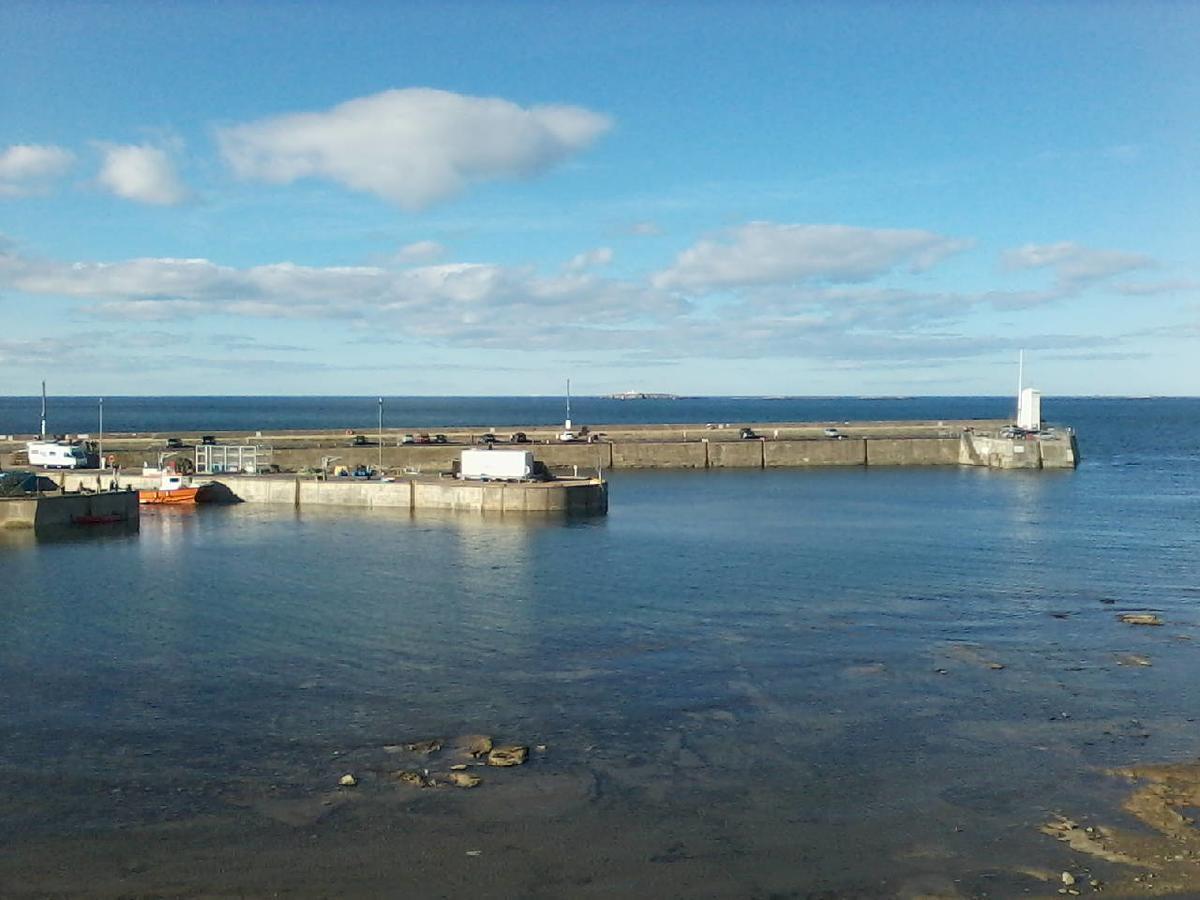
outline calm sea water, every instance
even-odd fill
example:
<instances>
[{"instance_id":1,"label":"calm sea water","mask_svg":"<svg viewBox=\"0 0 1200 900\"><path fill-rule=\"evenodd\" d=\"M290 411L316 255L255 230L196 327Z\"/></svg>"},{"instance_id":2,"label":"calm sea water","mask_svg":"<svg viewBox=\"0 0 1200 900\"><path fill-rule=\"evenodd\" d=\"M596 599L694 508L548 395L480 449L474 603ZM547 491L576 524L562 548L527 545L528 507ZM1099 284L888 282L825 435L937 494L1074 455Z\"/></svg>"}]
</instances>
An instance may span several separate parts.
<instances>
[{"instance_id":1,"label":"calm sea water","mask_svg":"<svg viewBox=\"0 0 1200 900\"><path fill-rule=\"evenodd\" d=\"M1000 397L944 398L759 398L701 397L672 400L620 401L594 397L572 398L572 419L581 424L792 421L1002 418L1013 414L1013 399ZM111 397L104 400L105 430L116 432L367 429L378 425L379 397ZM557 397L384 397L383 422L387 428L511 425L550 425L564 420L566 398ZM53 397L48 400L48 429L57 433L95 432L99 425L99 398ZM41 405L40 397L0 397L0 433L26 434L38 431ZM1053 414L1057 403L1047 401L1047 414Z\"/></svg>"},{"instance_id":2,"label":"calm sea water","mask_svg":"<svg viewBox=\"0 0 1200 900\"><path fill-rule=\"evenodd\" d=\"M509 896L532 897L1010 896L1046 888L1022 872L1073 868L1079 857L1036 830L1056 813L1091 822L1117 818L1125 786L1101 773L1108 766L1200 756L1200 694L1194 686L1200 635L1200 400L1053 400L1049 417L1077 427L1085 463L1075 472L897 469L613 473L609 516L577 521L240 506L147 512L139 535L58 542L7 534L0 542L0 896ZM393 745L469 732L541 748L522 768L483 771L475 790L410 788L387 777L395 768L445 768ZM996 400L878 402L748 401L755 414L722 415L717 405L662 420L917 418L999 415ZM1124 611L1156 611L1167 626L1137 629L1115 620ZM495 421L532 422L524 400ZM336 787L346 772L360 781L353 790ZM1119 665L1129 653L1153 665Z\"/></svg>"}]
</instances>

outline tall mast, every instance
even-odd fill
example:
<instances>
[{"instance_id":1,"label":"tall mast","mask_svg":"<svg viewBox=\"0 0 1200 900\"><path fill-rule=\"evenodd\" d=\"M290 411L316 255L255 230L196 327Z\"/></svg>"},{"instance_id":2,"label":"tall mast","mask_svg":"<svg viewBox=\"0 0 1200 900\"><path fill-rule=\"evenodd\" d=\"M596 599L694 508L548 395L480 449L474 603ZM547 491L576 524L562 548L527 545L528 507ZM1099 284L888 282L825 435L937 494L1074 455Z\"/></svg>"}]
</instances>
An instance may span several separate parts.
<instances>
[{"instance_id":1,"label":"tall mast","mask_svg":"<svg viewBox=\"0 0 1200 900\"><path fill-rule=\"evenodd\" d=\"M566 381L566 411L565 428L570 429L571 425L570 396L570 381L569 377Z\"/></svg>"},{"instance_id":2,"label":"tall mast","mask_svg":"<svg viewBox=\"0 0 1200 900\"><path fill-rule=\"evenodd\" d=\"M47 434L46 421L46 384L44 380L42 382L42 401L41 408L40 431L41 438L44 442Z\"/></svg>"}]
</instances>

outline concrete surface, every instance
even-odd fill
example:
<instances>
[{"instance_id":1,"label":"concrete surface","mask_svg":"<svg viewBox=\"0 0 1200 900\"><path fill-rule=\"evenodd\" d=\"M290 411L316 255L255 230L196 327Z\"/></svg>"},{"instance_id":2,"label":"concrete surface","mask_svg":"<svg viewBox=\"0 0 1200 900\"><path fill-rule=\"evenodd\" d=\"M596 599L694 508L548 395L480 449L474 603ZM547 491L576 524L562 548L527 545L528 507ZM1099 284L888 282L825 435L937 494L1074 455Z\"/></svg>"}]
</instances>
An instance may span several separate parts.
<instances>
[{"instance_id":1,"label":"concrete surface","mask_svg":"<svg viewBox=\"0 0 1200 900\"><path fill-rule=\"evenodd\" d=\"M132 490L94 494L75 493L51 494L27 498L0 498L0 528L12 528L44 530L94 527L75 521L81 517L104 516L122 516L123 522L115 524L135 530L139 527L139 510L137 494Z\"/></svg>"}]
</instances>

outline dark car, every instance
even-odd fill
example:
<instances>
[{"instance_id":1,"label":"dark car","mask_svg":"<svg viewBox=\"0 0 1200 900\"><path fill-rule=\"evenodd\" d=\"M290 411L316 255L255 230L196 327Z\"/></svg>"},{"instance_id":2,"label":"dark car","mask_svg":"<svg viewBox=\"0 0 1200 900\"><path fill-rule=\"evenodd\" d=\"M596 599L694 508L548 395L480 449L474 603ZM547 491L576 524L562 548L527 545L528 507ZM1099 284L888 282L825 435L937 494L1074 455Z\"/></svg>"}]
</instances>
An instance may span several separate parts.
<instances>
[{"instance_id":1,"label":"dark car","mask_svg":"<svg viewBox=\"0 0 1200 900\"><path fill-rule=\"evenodd\" d=\"M184 445L181 439L177 437L168 437L166 440L166 449L182 449Z\"/></svg>"},{"instance_id":2,"label":"dark car","mask_svg":"<svg viewBox=\"0 0 1200 900\"><path fill-rule=\"evenodd\" d=\"M481 435L478 439L478 444L485 444L489 445L497 442L497 436L493 433L488 433Z\"/></svg>"},{"instance_id":3,"label":"dark car","mask_svg":"<svg viewBox=\"0 0 1200 900\"><path fill-rule=\"evenodd\" d=\"M510 439L510 443L530 443L530 440L525 432L514 432Z\"/></svg>"},{"instance_id":4,"label":"dark car","mask_svg":"<svg viewBox=\"0 0 1200 900\"><path fill-rule=\"evenodd\" d=\"M448 444L448 439L445 434L438 433L433 436L433 443L438 444Z\"/></svg>"},{"instance_id":5,"label":"dark car","mask_svg":"<svg viewBox=\"0 0 1200 900\"><path fill-rule=\"evenodd\" d=\"M352 442L353 446L367 446L369 442L368 441L365 435L359 434L355 434Z\"/></svg>"},{"instance_id":6,"label":"dark car","mask_svg":"<svg viewBox=\"0 0 1200 900\"><path fill-rule=\"evenodd\" d=\"M215 436L211 435L203 435L201 438L201 444L210 446L216 444L216 440Z\"/></svg>"},{"instance_id":7,"label":"dark car","mask_svg":"<svg viewBox=\"0 0 1200 900\"><path fill-rule=\"evenodd\" d=\"M749 440L756 439L759 437L754 430L748 427L740 428L739 437L744 440Z\"/></svg>"}]
</instances>

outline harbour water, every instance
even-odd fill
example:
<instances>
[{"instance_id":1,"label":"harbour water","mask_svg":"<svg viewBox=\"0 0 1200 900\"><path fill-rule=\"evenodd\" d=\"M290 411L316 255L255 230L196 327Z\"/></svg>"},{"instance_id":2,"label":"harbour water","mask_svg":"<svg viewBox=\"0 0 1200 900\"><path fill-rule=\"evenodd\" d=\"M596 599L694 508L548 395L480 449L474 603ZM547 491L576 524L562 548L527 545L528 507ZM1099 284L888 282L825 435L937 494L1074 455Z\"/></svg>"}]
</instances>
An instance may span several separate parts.
<instances>
[{"instance_id":1,"label":"harbour water","mask_svg":"<svg viewBox=\"0 0 1200 900\"><path fill-rule=\"evenodd\" d=\"M1048 416L1078 428L1084 462L1076 472L1006 472L983 469L613 472L608 517L578 521L245 506L148 512L138 535L60 542L19 535L0 538L0 896L173 896L870 897L1054 895L1064 869L1117 886L1136 869L1073 850L1038 829L1057 817L1120 827L1136 825L1120 808L1131 788L1107 768L1200 758L1200 696L1194 687L1200 632L1200 399L1048 401ZM534 748L526 766L483 770L479 788L416 788L388 777L395 769L442 766L396 745L474 732ZM874 417L850 400L827 415L779 405L777 419L926 418L1003 415L1000 401L898 401ZM761 406L736 416L719 407L663 415L637 401L618 405L652 421L765 420ZM1123 612L1153 612L1165 625L1139 628L1118 621ZM519 410L494 412L496 423L529 421Z\"/></svg>"}]
</instances>

